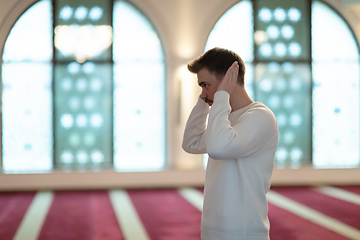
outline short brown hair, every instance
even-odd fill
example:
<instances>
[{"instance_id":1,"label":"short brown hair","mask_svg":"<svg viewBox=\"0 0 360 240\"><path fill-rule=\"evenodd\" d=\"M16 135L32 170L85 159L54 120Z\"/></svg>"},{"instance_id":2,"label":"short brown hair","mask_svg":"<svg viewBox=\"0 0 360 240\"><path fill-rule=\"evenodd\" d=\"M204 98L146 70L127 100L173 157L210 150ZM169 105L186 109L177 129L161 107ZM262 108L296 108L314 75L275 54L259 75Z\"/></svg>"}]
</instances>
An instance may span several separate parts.
<instances>
[{"instance_id":1,"label":"short brown hair","mask_svg":"<svg viewBox=\"0 0 360 240\"><path fill-rule=\"evenodd\" d=\"M199 57L191 62L187 66L189 71L193 73L198 73L201 69L206 68L210 73L215 74L219 81L226 73L228 69L233 63L233 62L237 61L239 65L239 71L237 81L239 85L243 86L244 84L245 66L243 61L239 55L232 51L226 49L220 48L214 48L209 50Z\"/></svg>"}]
</instances>

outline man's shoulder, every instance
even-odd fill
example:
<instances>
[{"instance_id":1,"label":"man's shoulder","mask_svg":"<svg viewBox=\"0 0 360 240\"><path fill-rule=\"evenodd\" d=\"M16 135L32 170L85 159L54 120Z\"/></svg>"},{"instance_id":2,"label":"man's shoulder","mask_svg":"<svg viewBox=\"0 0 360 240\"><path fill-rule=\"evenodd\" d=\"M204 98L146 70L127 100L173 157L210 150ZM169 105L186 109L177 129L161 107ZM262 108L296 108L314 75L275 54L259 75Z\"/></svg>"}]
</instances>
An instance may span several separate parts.
<instances>
[{"instance_id":1,"label":"man's shoulder","mask_svg":"<svg viewBox=\"0 0 360 240\"><path fill-rule=\"evenodd\" d=\"M273 116L274 116L274 114L271 109L266 106L266 105L261 102L254 102L245 113L255 112L261 114L267 114L265 115L269 114Z\"/></svg>"},{"instance_id":2,"label":"man's shoulder","mask_svg":"<svg viewBox=\"0 0 360 240\"><path fill-rule=\"evenodd\" d=\"M275 115L270 108L269 108L264 104L260 102L255 102L240 116L239 121L241 118L246 119L254 124L269 125L269 124L274 126L277 125L277 121Z\"/></svg>"}]
</instances>

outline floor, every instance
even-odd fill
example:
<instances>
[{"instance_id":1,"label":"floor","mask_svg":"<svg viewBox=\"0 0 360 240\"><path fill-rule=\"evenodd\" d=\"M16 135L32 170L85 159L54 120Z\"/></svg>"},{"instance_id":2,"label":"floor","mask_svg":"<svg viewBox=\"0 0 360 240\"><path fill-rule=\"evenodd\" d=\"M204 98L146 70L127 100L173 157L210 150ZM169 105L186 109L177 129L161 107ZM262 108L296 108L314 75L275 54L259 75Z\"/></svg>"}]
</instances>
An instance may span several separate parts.
<instances>
[{"instance_id":1,"label":"floor","mask_svg":"<svg viewBox=\"0 0 360 240\"><path fill-rule=\"evenodd\" d=\"M0 240L6 240L95 240L149 240L191 240L200 239L200 225L203 196L202 189L188 188L180 189L116 189L96 191L50 191L28 192L0 192ZM271 226L270 237L275 240L331 240L360 239L360 186L327 186L323 187L282 187L272 188L267 195L269 206L269 217Z\"/></svg>"}]
</instances>

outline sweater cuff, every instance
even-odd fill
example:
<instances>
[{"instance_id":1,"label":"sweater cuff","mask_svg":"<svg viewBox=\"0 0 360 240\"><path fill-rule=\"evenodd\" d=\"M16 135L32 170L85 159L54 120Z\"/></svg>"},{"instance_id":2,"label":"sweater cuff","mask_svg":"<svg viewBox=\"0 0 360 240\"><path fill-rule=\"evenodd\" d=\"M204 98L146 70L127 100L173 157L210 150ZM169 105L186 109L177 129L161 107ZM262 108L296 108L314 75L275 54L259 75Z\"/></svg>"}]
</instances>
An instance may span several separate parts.
<instances>
[{"instance_id":1,"label":"sweater cuff","mask_svg":"<svg viewBox=\"0 0 360 240\"><path fill-rule=\"evenodd\" d=\"M229 93L223 90L221 91L217 91L214 95L214 103L217 102L224 102L228 104L229 104L229 101L230 97Z\"/></svg>"},{"instance_id":2,"label":"sweater cuff","mask_svg":"<svg viewBox=\"0 0 360 240\"><path fill-rule=\"evenodd\" d=\"M228 93L228 92L221 90L223 91L217 91L214 95L214 101L212 107L212 108L214 112L216 108L216 111L221 110L219 109L225 110L230 112L231 110L230 101L229 103L230 96Z\"/></svg>"}]
</instances>

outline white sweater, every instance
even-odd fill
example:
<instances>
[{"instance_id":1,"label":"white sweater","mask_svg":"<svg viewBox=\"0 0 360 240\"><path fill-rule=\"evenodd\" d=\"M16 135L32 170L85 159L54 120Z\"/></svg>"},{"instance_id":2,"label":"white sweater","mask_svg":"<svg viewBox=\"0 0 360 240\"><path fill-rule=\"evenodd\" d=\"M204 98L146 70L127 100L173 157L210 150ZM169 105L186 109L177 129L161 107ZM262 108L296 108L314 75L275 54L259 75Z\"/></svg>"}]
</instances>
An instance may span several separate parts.
<instances>
[{"instance_id":1,"label":"white sweater","mask_svg":"<svg viewBox=\"0 0 360 240\"><path fill-rule=\"evenodd\" d=\"M267 215L268 210L266 198L266 194L270 187L270 182L274 164L274 157L278 142L278 130L276 118L270 109L258 101L236 111L232 112L229 103L229 94L223 90L215 93L213 105L210 110L207 104L199 98L197 103L191 113L185 128L183 143L183 149L189 153L200 154L209 153L209 159L206 171L204 194L204 205L201 226L201 235L203 240L269 240L269 223ZM208 124L206 128L206 119L209 112Z\"/></svg>"}]
</instances>

